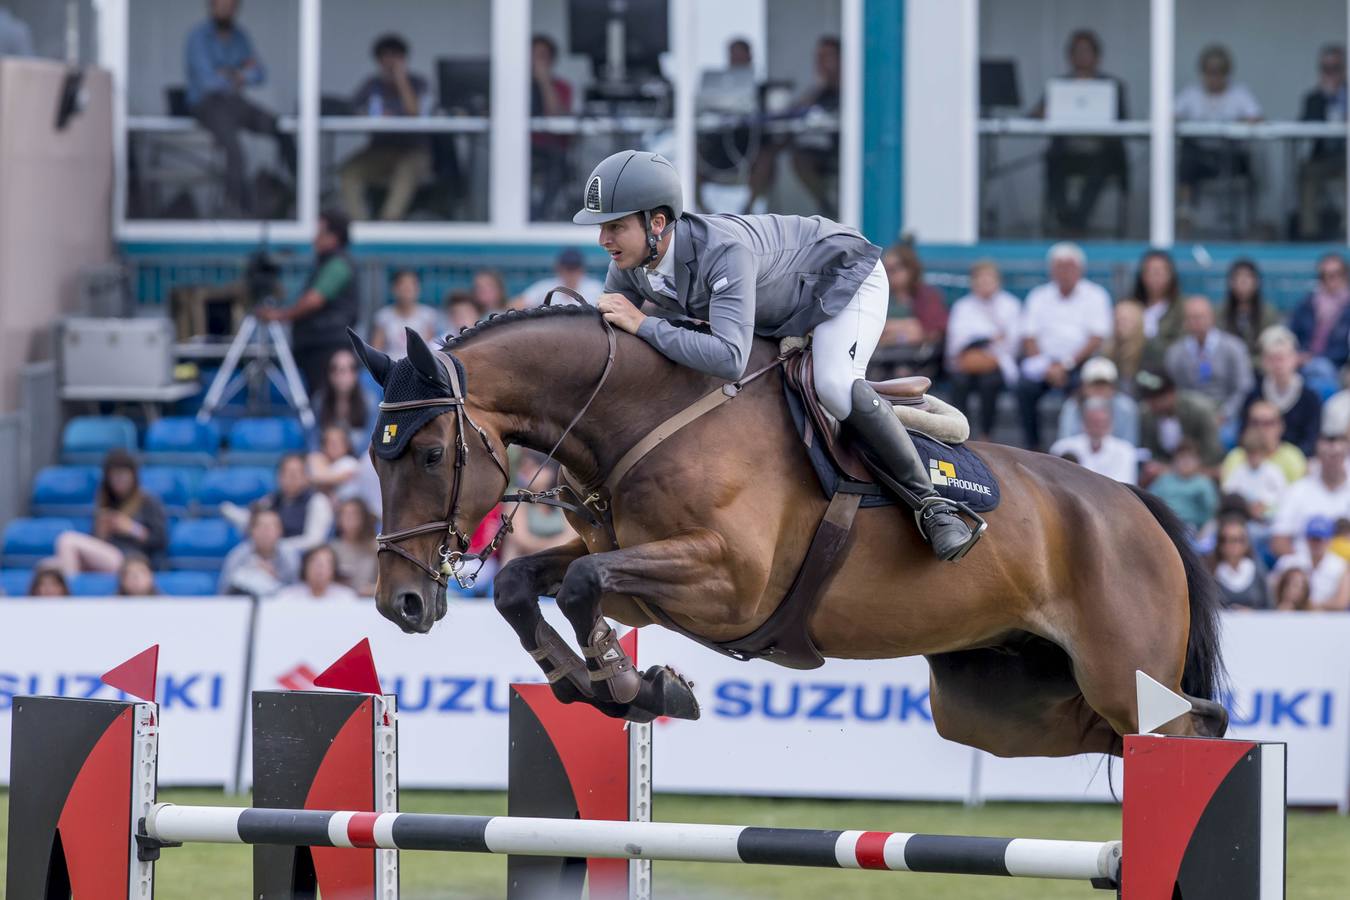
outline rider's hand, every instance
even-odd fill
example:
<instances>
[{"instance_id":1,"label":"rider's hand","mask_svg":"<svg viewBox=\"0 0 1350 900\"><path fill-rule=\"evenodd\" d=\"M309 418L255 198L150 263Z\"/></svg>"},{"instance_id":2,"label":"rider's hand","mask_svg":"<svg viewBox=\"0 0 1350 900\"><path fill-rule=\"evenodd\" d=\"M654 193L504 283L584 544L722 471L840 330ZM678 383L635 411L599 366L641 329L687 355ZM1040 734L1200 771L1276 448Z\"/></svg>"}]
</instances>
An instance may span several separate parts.
<instances>
[{"instance_id":1,"label":"rider's hand","mask_svg":"<svg viewBox=\"0 0 1350 900\"><path fill-rule=\"evenodd\" d=\"M601 294L597 302L597 307L602 314L605 320L615 327L634 335L647 316L622 294L614 293Z\"/></svg>"}]
</instances>

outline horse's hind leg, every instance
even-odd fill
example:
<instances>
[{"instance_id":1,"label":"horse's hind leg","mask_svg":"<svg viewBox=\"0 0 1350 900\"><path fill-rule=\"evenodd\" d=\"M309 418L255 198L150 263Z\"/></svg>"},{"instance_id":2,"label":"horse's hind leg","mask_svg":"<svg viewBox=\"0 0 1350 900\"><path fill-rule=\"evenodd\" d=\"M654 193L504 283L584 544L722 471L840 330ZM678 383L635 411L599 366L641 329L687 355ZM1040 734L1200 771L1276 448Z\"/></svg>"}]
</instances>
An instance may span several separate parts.
<instances>
[{"instance_id":1,"label":"horse's hind leg","mask_svg":"<svg viewBox=\"0 0 1350 900\"><path fill-rule=\"evenodd\" d=\"M1109 724L1086 703L1073 677L1069 659L1062 649L1042 639L1029 637L1002 648L969 650L930 656L930 703L936 728L942 737L1006 757L1037 756L1065 756L1091 752L1121 754L1121 741Z\"/></svg>"},{"instance_id":2,"label":"horse's hind leg","mask_svg":"<svg viewBox=\"0 0 1350 900\"><path fill-rule=\"evenodd\" d=\"M583 701L596 705L609 715L622 716L622 707L598 701L594 695L586 665L542 615L539 606L538 596L556 593L570 564L587 552L584 544L577 540L567 544L515 559L502 568L494 580L494 603L499 612L517 634L523 647L539 665L549 682L555 696L563 703Z\"/></svg>"}]
</instances>

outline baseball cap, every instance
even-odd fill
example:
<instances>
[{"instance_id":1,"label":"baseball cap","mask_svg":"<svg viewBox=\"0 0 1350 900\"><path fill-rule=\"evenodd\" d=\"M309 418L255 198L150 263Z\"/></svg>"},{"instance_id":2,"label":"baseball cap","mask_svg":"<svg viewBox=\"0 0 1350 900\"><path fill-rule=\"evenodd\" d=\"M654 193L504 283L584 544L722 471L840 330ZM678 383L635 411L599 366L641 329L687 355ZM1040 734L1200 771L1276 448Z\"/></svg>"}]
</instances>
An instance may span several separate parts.
<instances>
[{"instance_id":1,"label":"baseball cap","mask_svg":"<svg viewBox=\"0 0 1350 900\"><path fill-rule=\"evenodd\" d=\"M1316 516L1309 520L1305 528L1305 537L1309 539L1315 539L1328 540L1335 535L1335 523L1327 516Z\"/></svg>"},{"instance_id":2,"label":"baseball cap","mask_svg":"<svg viewBox=\"0 0 1350 900\"><path fill-rule=\"evenodd\" d=\"M1165 393L1174 387L1174 383L1166 374L1144 370L1136 375L1135 382L1141 396L1150 397Z\"/></svg>"},{"instance_id":3,"label":"baseball cap","mask_svg":"<svg viewBox=\"0 0 1350 900\"><path fill-rule=\"evenodd\" d=\"M1097 356L1089 359L1083 364L1081 372L1082 380L1084 384L1097 383L1116 383L1119 377L1117 367L1109 358Z\"/></svg>"}]
</instances>

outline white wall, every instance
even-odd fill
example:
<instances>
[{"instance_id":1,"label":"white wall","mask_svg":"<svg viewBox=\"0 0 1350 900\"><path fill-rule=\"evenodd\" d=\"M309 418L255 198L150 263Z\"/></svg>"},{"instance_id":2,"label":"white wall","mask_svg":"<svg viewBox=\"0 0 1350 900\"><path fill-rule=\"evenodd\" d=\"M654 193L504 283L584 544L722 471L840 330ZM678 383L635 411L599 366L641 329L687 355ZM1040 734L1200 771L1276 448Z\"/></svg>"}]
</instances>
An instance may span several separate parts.
<instances>
[{"instance_id":1,"label":"white wall","mask_svg":"<svg viewBox=\"0 0 1350 900\"><path fill-rule=\"evenodd\" d=\"M903 229L915 232L921 241L971 243L976 239L976 90L975 41L978 25L977 0L907 0L905 25L904 134L904 200ZM867 192L867 177L863 173L862 191Z\"/></svg>"}]
</instances>

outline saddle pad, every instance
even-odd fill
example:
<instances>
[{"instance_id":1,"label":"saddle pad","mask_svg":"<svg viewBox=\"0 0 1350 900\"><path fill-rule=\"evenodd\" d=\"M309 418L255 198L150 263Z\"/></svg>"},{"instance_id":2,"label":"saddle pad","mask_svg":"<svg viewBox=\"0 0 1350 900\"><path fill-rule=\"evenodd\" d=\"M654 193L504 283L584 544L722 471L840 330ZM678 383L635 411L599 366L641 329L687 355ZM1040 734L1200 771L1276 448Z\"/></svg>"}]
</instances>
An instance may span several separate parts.
<instances>
[{"instance_id":1,"label":"saddle pad","mask_svg":"<svg viewBox=\"0 0 1350 900\"><path fill-rule=\"evenodd\" d=\"M942 496L968 504L975 512L986 512L997 507L1000 500L1000 489L988 467L974 451L964 446L950 446L911 429L910 435L921 457L927 465L935 488ZM809 459L827 499L842 490L862 494L861 508L896 505L899 501L879 485L860 482L847 477L838 470L816 435L806 433L811 428L800 396L788 386L784 392L796 430L804 439Z\"/></svg>"}]
</instances>

